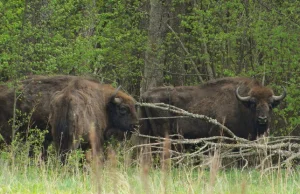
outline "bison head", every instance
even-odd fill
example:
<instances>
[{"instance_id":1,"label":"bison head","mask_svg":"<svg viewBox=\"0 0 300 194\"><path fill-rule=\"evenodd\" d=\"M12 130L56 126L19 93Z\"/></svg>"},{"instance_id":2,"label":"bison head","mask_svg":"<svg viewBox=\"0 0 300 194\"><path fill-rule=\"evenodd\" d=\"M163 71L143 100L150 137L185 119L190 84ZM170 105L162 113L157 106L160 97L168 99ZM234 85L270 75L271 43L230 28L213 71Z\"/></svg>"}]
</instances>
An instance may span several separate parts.
<instances>
[{"instance_id":1,"label":"bison head","mask_svg":"<svg viewBox=\"0 0 300 194\"><path fill-rule=\"evenodd\" d=\"M241 96L239 93L239 86L236 90L236 95L237 99L243 103L246 107L251 109L251 111L254 115L255 125L259 128L257 132L258 134L262 134L263 133L268 129L268 125L270 121L270 117L272 109L273 108L277 106L286 96L286 90L283 86L283 93L279 96L275 96L272 90L269 88L261 86L256 86L249 90L248 96Z\"/></svg>"},{"instance_id":2,"label":"bison head","mask_svg":"<svg viewBox=\"0 0 300 194\"><path fill-rule=\"evenodd\" d=\"M135 107L135 101L129 96L123 93L119 92L120 93L117 97L118 88L114 95L113 94L108 105L108 110L110 122L111 127L116 128L122 131L130 131L134 129L138 122L138 120Z\"/></svg>"}]
</instances>

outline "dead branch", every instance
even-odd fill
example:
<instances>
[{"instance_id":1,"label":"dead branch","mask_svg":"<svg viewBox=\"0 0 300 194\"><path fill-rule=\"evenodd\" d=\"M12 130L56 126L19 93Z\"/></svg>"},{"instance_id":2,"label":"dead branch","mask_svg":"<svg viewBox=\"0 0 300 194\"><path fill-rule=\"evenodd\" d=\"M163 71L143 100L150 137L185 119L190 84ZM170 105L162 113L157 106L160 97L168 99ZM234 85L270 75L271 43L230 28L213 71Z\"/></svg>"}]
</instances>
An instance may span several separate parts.
<instances>
[{"instance_id":1,"label":"dead branch","mask_svg":"<svg viewBox=\"0 0 300 194\"><path fill-rule=\"evenodd\" d=\"M218 122L217 120L204 115L200 115L192 113L189 112L172 105L161 103L137 103L137 105L145 107L149 107L163 110L168 111L182 115L188 116L192 118L196 118L204 120L213 124L220 127L222 129L232 137L236 140L243 141L246 139L237 137L233 132L225 126Z\"/></svg>"},{"instance_id":2,"label":"dead branch","mask_svg":"<svg viewBox=\"0 0 300 194\"><path fill-rule=\"evenodd\" d=\"M164 117L146 118L149 119L169 119L190 117L191 118L202 119L213 124L218 126L226 132L231 137L217 136L203 138L189 139L185 139L179 134L172 134L169 138L157 137L147 135L137 134L138 136L146 139L150 139L152 143L137 145L130 148L129 151L146 146L153 149L151 151L143 154L162 154L163 150L163 144L165 141L169 141L171 145L169 152L171 155L171 160L176 164L193 162L200 163L199 167L210 165L211 157L211 153L217 150L219 159L232 159L244 161L243 168L247 167L252 160L256 160L254 166L257 168L265 168L264 171L265 172L271 169L276 169L288 166L300 160L300 138L296 136L265 137L252 141L238 137L234 134L225 126L220 123L215 119L210 118L204 115L193 114L174 106L162 103L138 103L139 106L154 108L175 113L181 116L169 117ZM184 148L179 151L175 149L179 144ZM192 146L193 149L185 149L186 146ZM271 160L271 167L267 165Z\"/></svg>"},{"instance_id":3,"label":"dead branch","mask_svg":"<svg viewBox=\"0 0 300 194\"><path fill-rule=\"evenodd\" d=\"M296 143L287 142L288 139L292 139L295 137L282 137L282 143L273 143L276 142L280 142L278 138L269 138L264 144L254 141L250 141L246 140L242 142L236 143L233 138L221 136L217 136L213 137L193 139L169 139L171 146L169 151L171 155L171 160L176 164L182 163L184 161L191 161L195 160L204 161L208 160L211 157L210 154L215 149L219 150L219 159L232 159L243 160L244 164L243 168L248 167L249 160L255 158L260 158L259 164L256 165L256 168L260 168L263 164L276 157L284 157L284 160L274 168L283 167L287 165L287 164L291 164L293 160L300 159L300 144ZM166 141L166 138L137 134L140 136L146 138L152 139L152 143L137 145L130 148L130 152L134 149L139 148L146 146L154 149L154 151L148 152L143 154L162 154L163 150L163 142ZM191 151L187 150L190 152L182 151L178 151L173 148L177 145L194 145L197 147ZM199 165L203 167L203 164Z\"/></svg>"}]
</instances>

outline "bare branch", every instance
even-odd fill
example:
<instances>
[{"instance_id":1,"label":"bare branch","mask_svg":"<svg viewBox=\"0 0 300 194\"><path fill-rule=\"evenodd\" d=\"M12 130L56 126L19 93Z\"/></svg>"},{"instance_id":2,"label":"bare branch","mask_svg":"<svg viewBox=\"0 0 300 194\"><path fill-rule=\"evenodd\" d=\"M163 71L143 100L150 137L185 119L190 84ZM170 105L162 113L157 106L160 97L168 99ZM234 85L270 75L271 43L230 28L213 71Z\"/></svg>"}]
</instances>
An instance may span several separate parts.
<instances>
[{"instance_id":1,"label":"bare branch","mask_svg":"<svg viewBox=\"0 0 300 194\"><path fill-rule=\"evenodd\" d=\"M186 53L186 54L190 56L192 54L190 54L188 50L184 45L180 38L170 25L167 24L167 26L172 32L178 40L180 43L183 49ZM204 82L203 78L202 78L200 73L195 62L193 61L191 57L190 58L190 60L197 75L199 79L203 84Z\"/></svg>"},{"instance_id":2,"label":"bare branch","mask_svg":"<svg viewBox=\"0 0 300 194\"><path fill-rule=\"evenodd\" d=\"M213 124L220 127L222 129L232 137L236 140L245 141L245 139L244 138L240 138L238 137L225 126L220 123L216 120L204 115L200 115L192 113L171 105L162 103L137 103L137 105L145 107L149 107L163 110L168 111L182 115L188 116L192 118L196 118L204 120Z\"/></svg>"},{"instance_id":3,"label":"bare branch","mask_svg":"<svg viewBox=\"0 0 300 194\"><path fill-rule=\"evenodd\" d=\"M240 160L244 161L243 168L247 167L251 161L255 160L256 168L262 168L263 172L267 172L268 170L277 169L288 165L289 167L296 159L300 160L300 138L296 136L266 137L260 138L254 141L252 141L238 137L234 134L225 126L220 123L215 119L202 115L194 114L174 106L162 103L136 103L140 106L154 108L175 113L181 116L167 117L143 118L144 119L167 119L184 118L188 117L198 119L202 119L215 125L218 126L226 132L230 137L222 136L216 136L203 138L189 139L185 139L181 134L175 134L168 136L171 138L156 137L137 133L136 135L143 138L150 139L152 143L137 145L131 148L129 151L146 146L155 150L143 154L162 154L163 150L163 143L169 140L171 145L170 149L171 159L176 165L182 162L192 162L201 163L196 167L210 165L211 157L211 153L217 150L219 155L217 156L221 159L235 159L236 161ZM184 151L187 145L190 145L195 148L187 152ZM178 145L182 145L183 149L179 151L175 149ZM267 165L271 161L276 163L270 167Z\"/></svg>"}]
</instances>

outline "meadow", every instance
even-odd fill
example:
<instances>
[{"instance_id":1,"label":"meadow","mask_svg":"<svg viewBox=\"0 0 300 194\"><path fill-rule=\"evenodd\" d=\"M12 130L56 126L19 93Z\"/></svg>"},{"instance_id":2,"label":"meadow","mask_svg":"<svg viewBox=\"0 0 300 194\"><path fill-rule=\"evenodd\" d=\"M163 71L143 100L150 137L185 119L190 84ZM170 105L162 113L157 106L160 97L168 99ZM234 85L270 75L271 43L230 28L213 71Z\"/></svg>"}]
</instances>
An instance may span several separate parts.
<instances>
[{"instance_id":1,"label":"meadow","mask_svg":"<svg viewBox=\"0 0 300 194\"><path fill-rule=\"evenodd\" d=\"M287 194L295 194L300 193L300 177L298 168L277 168L266 171L264 169L228 167L223 167L215 157L211 156L211 161L208 165L199 167L182 163L178 165L174 165L170 162L160 165L156 165L145 163L140 160L134 160L123 154L119 147L118 153L111 149L104 163L95 165L95 162L89 162L84 160L84 153L80 151L76 151L70 154L67 165L62 165L57 159L55 153L49 155L46 161L42 161L38 152L29 158L26 149L10 151L1 150L0 159L0 193L20 193L25 194L60 193L69 194L82 193L147 194L151 194L155 193L162 194L172 193L177 194L206 194L213 193L224 194L245 193L254 194L278 194L282 193Z\"/></svg>"}]
</instances>

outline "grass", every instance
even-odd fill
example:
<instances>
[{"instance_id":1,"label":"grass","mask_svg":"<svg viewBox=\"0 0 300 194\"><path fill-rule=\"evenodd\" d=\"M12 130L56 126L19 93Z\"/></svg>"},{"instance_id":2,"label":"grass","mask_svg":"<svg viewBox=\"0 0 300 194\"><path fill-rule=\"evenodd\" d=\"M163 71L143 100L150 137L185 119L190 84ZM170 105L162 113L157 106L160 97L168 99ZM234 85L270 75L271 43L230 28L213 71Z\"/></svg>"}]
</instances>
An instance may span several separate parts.
<instances>
[{"instance_id":1,"label":"grass","mask_svg":"<svg viewBox=\"0 0 300 194\"><path fill-rule=\"evenodd\" d=\"M109 193L132 194L151 194L155 193L162 194L166 193L183 194L199 194L220 193L225 194L243 193L260 194L264 193L269 194L277 194L281 193L286 194L296 194L300 193L300 177L299 172L295 169L278 169L263 174L260 170L250 169L242 170L238 168L222 169L215 166L200 169L189 166L185 166L171 167L167 170L151 167L144 165L129 165L116 157L112 157L101 167L97 167L100 176L95 176L95 170L89 163L80 163L74 159L70 164L63 166L58 163L54 157L49 159L48 162L36 162L35 158L29 159L25 159L29 162L19 161L12 162L7 156L2 154L0 160L0 193L13 193L32 194L36 193L40 194L45 193L68 193L72 194L81 193Z\"/></svg>"},{"instance_id":2,"label":"grass","mask_svg":"<svg viewBox=\"0 0 300 194\"><path fill-rule=\"evenodd\" d=\"M0 150L0 194L4 193L41 194L46 193L53 194L57 193L62 194L91 194L95 193L112 194L208 194L300 194L300 175L297 168L275 169L266 172L260 169L248 168L242 170L241 168L225 168L221 167L217 155L212 156L210 160L210 165L200 168L182 163L176 167L168 162L164 162L158 167L134 160L125 153L126 146L117 146L118 155L109 145L107 151L107 159L104 164L98 165L81 160L86 157L82 151L74 151L69 155L68 164L62 165L58 161L53 147L49 146L49 153L47 162L41 160L39 155L42 141L32 144L27 141L25 144L20 141L15 141L10 147ZM166 141L164 145L165 150L171 146ZM34 150L33 156L28 157L29 150ZM167 151L164 151L164 158L168 159L169 155ZM33 136L31 140L37 140Z\"/></svg>"}]
</instances>

